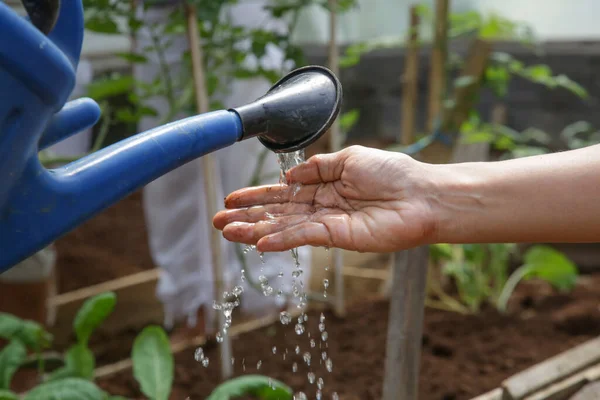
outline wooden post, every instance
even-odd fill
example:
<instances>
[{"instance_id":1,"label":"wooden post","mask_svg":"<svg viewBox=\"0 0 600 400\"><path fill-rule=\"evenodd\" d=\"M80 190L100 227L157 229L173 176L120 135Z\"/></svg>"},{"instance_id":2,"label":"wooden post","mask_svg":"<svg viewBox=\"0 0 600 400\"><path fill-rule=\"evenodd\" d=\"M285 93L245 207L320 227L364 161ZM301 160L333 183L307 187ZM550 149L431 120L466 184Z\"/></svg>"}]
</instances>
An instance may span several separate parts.
<instances>
[{"instance_id":1,"label":"wooden post","mask_svg":"<svg viewBox=\"0 0 600 400\"><path fill-rule=\"evenodd\" d=\"M427 245L413 249L395 253L395 258L393 266L392 289L390 300L383 392L382 400L417 400L422 335L429 249Z\"/></svg>"},{"instance_id":2,"label":"wooden post","mask_svg":"<svg viewBox=\"0 0 600 400\"><path fill-rule=\"evenodd\" d=\"M415 132L415 114L418 91L418 76L419 54L418 34L419 24L419 19L416 6L412 6L410 10L410 32L405 49L405 69L402 78L402 92L401 121L400 144L407 145L413 143Z\"/></svg>"},{"instance_id":3,"label":"wooden post","mask_svg":"<svg viewBox=\"0 0 600 400\"><path fill-rule=\"evenodd\" d=\"M335 295L333 299L334 303L334 311L337 316L345 316L344 289L343 260L343 254L340 249L334 248L331 251L334 274ZM328 61L330 70L336 75L339 75L339 58L337 42L337 14L336 12L337 0L328 0L330 12L330 28L329 53ZM330 148L331 152L336 152L342 149L343 145L339 122L336 118L330 130Z\"/></svg>"},{"instance_id":4,"label":"wooden post","mask_svg":"<svg viewBox=\"0 0 600 400\"><path fill-rule=\"evenodd\" d=\"M442 111L442 97L445 91L446 83L447 38L447 32L449 8L449 0L436 0L434 27L434 38L431 57L430 76L430 84L428 114L428 130L432 132L435 128L435 122Z\"/></svg>"},{"instance_id":5,"label":"wooden post","mask_svg":"<svg viewBox=\"0 0 600 400\"><path fill-rule=\"evenodd\" d=\"M209 112L209 103L208 96L206 91L202 48L198 31L196 10L194 5L186 2L187 30L192 59L193 76L195 88L197 110L199 114ZM218 211L216 195L215 176L215 162L212 154L208 154L202 157L206 199L206 210L210 220ZM215 297L223 294L223 259L221 249L221 234L211 225L211 248ZM222 379L229 379L233 374L233 369L230 362L232 350L228 335L224 335L224 340L220 345L221 367ZM217 312L217 326L222 327L225 321L223 313Z\"/></svg>"}]
</instances>

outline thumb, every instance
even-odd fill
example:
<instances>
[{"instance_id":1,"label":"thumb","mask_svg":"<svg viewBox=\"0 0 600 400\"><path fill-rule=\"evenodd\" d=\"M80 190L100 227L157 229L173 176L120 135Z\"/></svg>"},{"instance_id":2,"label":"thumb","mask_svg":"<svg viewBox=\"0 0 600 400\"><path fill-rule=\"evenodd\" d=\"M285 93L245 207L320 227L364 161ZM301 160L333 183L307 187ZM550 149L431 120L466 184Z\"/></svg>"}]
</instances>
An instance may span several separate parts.
<instances>
[{"instance_id":1,"label":"thumb","mask_svg":"<svg viewBox=\"0 0 600 400\"><path fill-rule=\"evenodd\" d=\"M344 164L348 154L344 150L334 153L315 155L305 162L289 170L286 176L288 183L313 184L332 182L340 179Z\"/></svg>"}]
</instances>

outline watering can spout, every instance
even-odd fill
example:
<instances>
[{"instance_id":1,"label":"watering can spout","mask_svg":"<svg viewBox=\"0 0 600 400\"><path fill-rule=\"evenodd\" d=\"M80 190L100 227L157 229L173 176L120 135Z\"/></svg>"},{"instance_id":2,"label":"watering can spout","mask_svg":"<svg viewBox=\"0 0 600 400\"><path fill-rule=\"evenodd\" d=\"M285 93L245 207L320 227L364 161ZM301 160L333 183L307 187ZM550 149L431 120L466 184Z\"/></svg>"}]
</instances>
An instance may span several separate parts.
<instances>
[{"instance_id":1,"label":"watering can spout","mask_svg":"<svg viewBox=\"0 0 600 400\"><path fill-rule=\"evenodd\" d=\"M331 125L339 113L341 100L341 84L327 68L311 66L293 71L278 82L262 97L251 103L234 109L214 111L170 123L130 137L64 166L50 170L41 165L36 150L23 155L23 171L10 190L4 203L0 202L0 273L36 252L116 202L157 178L199 157L241 141L256 137L273 152L290 152L304 148L319 138ZM99 108L90 98L69 103L49 121L44 131L37 140L35 150L42 149L96 122L99 117Z\"/></svg>"},{"instance_id":2,"label":"watering can spout","mask_svg":"<svg viewBox=\"0 0 600 400\"><path fill-rule=\"evenodd\" d=\"M263 145L276 153L291 152L303 149L317 140L331 125L339 113L342 96L341 84L332 72L322 67L309 66L295 70L283 78L268 91L266 95L252 103L233 110L239 115L243 125L242 139L257 136Z\"/></svg>"}]
</instances>

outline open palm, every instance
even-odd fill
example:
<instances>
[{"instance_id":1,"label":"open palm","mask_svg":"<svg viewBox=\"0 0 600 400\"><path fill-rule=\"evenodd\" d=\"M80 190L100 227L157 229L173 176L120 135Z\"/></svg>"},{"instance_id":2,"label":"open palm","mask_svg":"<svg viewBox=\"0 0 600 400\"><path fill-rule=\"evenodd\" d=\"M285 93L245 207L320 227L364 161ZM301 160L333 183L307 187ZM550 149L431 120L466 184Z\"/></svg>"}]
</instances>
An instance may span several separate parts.
<instances>
[{"instance_id":1,"label":"open palm","mask_svg":"<svg viewBox=\"0 0 600 400\"><path fill-rule=\"evenodd\" d=\"M228 240L248 244L256 244L259 251L281 251L304 245L333 247L364 252L388 252L413 247L423 243L433 234L435 224L424 188L425 174L420 163L405 155L357 146L353 146L336 153L314 156L304 163L290 170L287 175L288 185L272 185L242 189L232 193L224 200L227 210L219 212L214 219L214 227L221 229Z\"/></svg>"}]
</instances>

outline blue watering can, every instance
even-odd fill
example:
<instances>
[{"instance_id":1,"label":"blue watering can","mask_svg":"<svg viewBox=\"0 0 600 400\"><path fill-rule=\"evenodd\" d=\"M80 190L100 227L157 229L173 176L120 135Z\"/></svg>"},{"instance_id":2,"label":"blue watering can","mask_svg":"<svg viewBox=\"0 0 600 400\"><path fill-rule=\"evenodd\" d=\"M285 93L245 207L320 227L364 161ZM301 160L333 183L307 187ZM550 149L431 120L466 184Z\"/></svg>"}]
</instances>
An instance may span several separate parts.
<instances>
[{"instance_id":1,"label":"blue watering can","mask_svg":"<svg viewBox=\"0 0 600 400\"><path fill-rule=\"evenodd\" d=\"M180 120L136 135L56 169L47 169L40 163L38 152L95 124L100 116L99 105L88 97L66 103L75 85L75 73L80 57L84 31L83 6L78 0L23 0L29 18L23 18L0 1L0 56L0 273L35 253L114 203L155 179L192 160L245 139L256 137L268 148L275 152L289 152L304 148L319 138L331 125L339 113L342 95L340 82L328 69L317 66L304 67L291 72L274 85L264 96L249 104L235 109L215 111Z\"/></svg>"}]
</instances>

